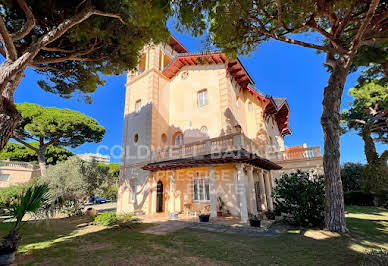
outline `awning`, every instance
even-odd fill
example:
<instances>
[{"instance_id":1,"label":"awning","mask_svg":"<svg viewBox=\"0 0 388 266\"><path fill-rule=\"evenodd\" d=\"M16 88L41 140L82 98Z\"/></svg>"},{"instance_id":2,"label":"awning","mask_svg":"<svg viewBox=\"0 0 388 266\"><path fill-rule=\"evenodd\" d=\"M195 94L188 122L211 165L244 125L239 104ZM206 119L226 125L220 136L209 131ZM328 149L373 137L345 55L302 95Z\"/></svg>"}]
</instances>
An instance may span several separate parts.
<instances>
[{"instance_id":1,"label":"awning","mask_svg":"<svg viewBox=\"0 0 388 266\"><path fill-rule=\"evenodd\" d=\"M152 171L164 170L179 169L204 166L207 165L221 164L232 163L242 163L249 164L253 166L267 170L278 170L283 168L281 166L269 160L248 152L242 148L241 150L235 151L216 153L204 155L185 158L154 162L147 164L141 169Z\"/></svg>"}]
</instances>

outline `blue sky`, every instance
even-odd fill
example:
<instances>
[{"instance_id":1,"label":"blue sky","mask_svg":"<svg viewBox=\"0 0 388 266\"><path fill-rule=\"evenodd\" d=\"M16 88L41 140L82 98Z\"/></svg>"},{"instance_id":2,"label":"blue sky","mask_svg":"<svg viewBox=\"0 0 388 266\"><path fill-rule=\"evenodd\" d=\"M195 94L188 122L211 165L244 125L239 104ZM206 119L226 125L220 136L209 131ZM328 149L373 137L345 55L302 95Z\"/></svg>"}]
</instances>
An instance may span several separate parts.
<instances>
[{"instance_id":1,"label":"blue sky","mask_svg":"<svg viewBox=\"0 0 388 266\"><path fill-rule=\"evenodd\" d=\"M285 137L285 143L288 147L305 143L310 147L315 146L320 146L323 152L323 135L320 123L320 117L322 110L323 89L326 85L329 75L323 66L325 55L316 53L313 49L271 41L263 44L247 58L241 58L242 62L260 90L267 94L280 97L286 97L290 106L290 126L293 134ZM39 88L36 81L42 78L29 68L24 78L16 91L15 98L16 103L30 102L46 106L55 106L59 108L69 108L86 114L98 120L98 122L106 128L107 132L102 142L97 144L89 143L71 150L76 153L96 152L100 144L111 148L116 146L114 150L118 152L117 147L121 146L123 129L123 115L125 95L125 85L126 79L125 75L105 77L107 81L104 87L100 87L93 95L93 104L87 104L83 102L77 101L77 97L70 99L63 99L56 95L45 92ZM356 162L365 162L365 157L363 151L363 141L353 131L341 137L341 162L351 161ZM171 29L175 37L190 51L199 51L202 46L201 41L184 34L180 34ZM347 109L347 103L351 101L351 97L346 92L356 84L358 73L352 73L348 78L342 100L342 109ZM377 145L379 153L388 146ZM119 159L113 159L114 162L119 162Z\"/></svg>"}]
</instances>

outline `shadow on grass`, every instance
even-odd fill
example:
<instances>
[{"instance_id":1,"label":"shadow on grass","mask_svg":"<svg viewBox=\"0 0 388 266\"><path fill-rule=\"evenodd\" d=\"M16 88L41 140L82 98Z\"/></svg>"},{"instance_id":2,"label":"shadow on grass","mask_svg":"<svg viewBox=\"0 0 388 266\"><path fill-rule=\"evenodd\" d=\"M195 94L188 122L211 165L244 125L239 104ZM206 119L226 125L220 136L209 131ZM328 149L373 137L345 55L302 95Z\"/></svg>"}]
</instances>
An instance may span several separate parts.
<instances>
[{"instance_id":1,"label":"shadow on grass","mask_svg":"<svg viewBox=\"0 0 388 266\"><path fill-rule=\"evenodd\" d=\"M340 235L320 230L309 230L304 228L293 230L275 237L254 237L232 234L210 232L202 230L186 229L163 236L144 234L139 232L151 225L143 224L133 230L125 228L110 228L95 226L84 226L90 219L83 217L56 219L47 224L27 224L24 230L22 244L18 252L17 259L17 264L41 264L58 265L123 264L209 264L213 265L226 264L258 264L267 265L271 264L304 265L320 264L329 265L354 265L359 264L366 249L378 249L382 247L388 249L387 242L387 236L388 224L384 221L372 221L355 218L347 218L350 234ZM0 233L4 234L9 225L0 225Z\"/></svg>"},{"instance_id":2,"label":"shadow on grass","mask_svg":"<svg viewBox=\"0 0 388 266\"><path fill-rule=\"evenodd\" d=\"M388 220L388 209L380 207L368 206L358 206L352 205L354 206L346 206L346 212L352 215L360 215L365 216L366 219L371 218L369 219L373 219L373 216L382 217L386 220Z\"/></svg>"}]
</instances>

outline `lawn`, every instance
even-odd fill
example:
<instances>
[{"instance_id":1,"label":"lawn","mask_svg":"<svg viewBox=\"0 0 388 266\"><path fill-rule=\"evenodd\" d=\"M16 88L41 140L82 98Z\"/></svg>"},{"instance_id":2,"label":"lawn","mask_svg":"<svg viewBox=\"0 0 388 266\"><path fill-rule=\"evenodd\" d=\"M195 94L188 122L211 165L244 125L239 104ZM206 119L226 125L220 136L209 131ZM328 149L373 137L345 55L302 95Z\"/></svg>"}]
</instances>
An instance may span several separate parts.
<instances>
[{"instance_id":1,"label":"lawn","mask_svg":"<svg viewBox=\"0 0 388 266\"><path fill-rule=\"evenodd\" d=\"M223 265L230 264L293 265L358 265L362 259L364 252L371 249L388 249L388 210L379 208L365 207L349 207L347 220L350 233L341 236L321 230L301 229L294 229L275 237L251 237L239 235L219 233L189 229L185 229L166 236L147 235L139 232L149 225L144 224L133 230L122 228L106 228L99 226L84 226L88 218L83 217L59 219L37 224L28 224L24 227L22 244L15 259L18 264L74 265L151 264L200 264ZM0 224L0 234L5 234L10 224Z\"/></svg>"}]
</instances>

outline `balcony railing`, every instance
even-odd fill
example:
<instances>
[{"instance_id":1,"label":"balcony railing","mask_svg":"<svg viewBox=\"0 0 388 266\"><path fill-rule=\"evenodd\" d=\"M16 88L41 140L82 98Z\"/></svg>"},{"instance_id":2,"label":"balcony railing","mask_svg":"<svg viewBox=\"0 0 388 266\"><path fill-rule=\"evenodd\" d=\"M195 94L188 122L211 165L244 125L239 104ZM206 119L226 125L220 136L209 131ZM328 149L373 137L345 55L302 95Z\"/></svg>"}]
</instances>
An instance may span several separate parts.
<instances>
[{"instance_id":1,"label":"balcony railing","mask_svg":"<svg viewBox=\"0 0 388 266\"><path fill-rule=\"evenodd\" d=\"M10 161L0 161L0 167L10 167L15 168L13 167L20 168L30 169L34 170L39 169L39 166L26 162Z\"/></svg>"},{"instance_id":2,"label":"balcony railing","mask_svg":"<svg viewBox=\"0 0 388 266\"><path fill-rule=\"evenodd\" d=\"M249 152L268 159L276 161L283 160L289 160L310 158L319 157L321 156L319 147L306 148L302 149L276 152L270 152L266 151L266 147L255 142L244 135L239 133L234 133L229 135L199 141L179 146L170 146L154 150L151 154L151 162L154 162L170 160L186 158L210 154L235 151L243 149Z\"/></svg>"},{"instance_id":3,"label":"balcony railing","mask_svg":"<svg viewBox=\"0 0 388 266\"><path fill-rule=\"evenodd\" d=\"M315 147L312 147L299 149L282 151L276 152L271 153L269 157L270 160L278 161L285 160L294 160L301 159L316 158L321 157L320 148L319 146Z\"/></svg>"},{"instance_id":4,"label":"balcony railing","mask_svg":"<svg viewBox=\"0 0 388 266\"><path fill-rule=\"evenodd\" d=\"M244 149L250 152L264 157L264 151L263 147L254 142L242 134L236 133L228 135L214 138L195 142L179 146L167 147L156 150L152 152L151 157L151 162L178 159L198 156L217 153L234 151Z\"/></svg>"}]
</instances>

